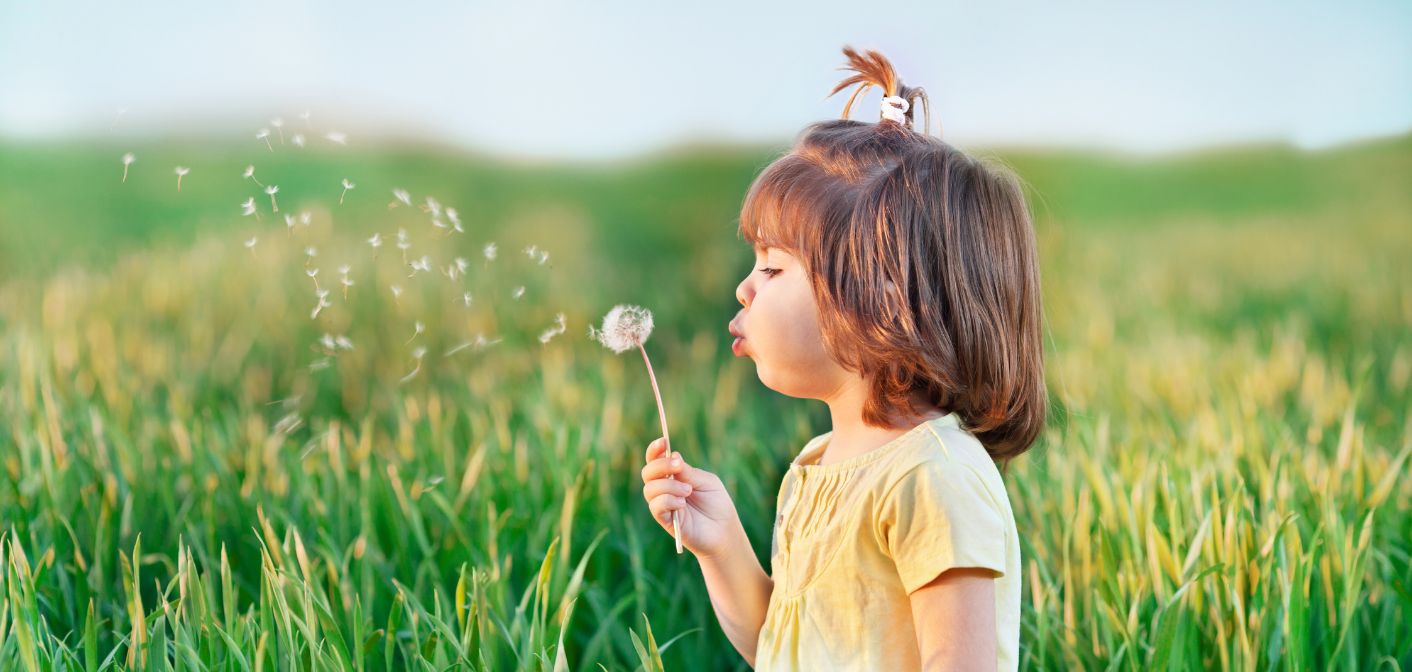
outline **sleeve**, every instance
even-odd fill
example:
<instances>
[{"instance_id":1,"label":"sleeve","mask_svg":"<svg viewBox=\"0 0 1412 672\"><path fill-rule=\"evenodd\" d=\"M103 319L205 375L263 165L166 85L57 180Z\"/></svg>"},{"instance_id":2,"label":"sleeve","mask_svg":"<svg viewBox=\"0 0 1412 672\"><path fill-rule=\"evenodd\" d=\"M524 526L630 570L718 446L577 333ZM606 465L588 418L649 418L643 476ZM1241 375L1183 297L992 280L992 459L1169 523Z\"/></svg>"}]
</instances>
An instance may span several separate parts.
<instances>
[{"instance_id":1,"label":"sleeve","mask_svg":"<svg viewBox=\"0 0 1412 672\"><path fill-rule=\"evenodd\" d=\"M1006 519L981 477L971 466L958 462L933 460L912 467L891 486L880 502L875 530L884 550L894 561L903 585L908 593L928 584L941 573L954 567L978 567L993 570L997 577L1004 575L1006 564Z\"/></svg>"}]
</instances>

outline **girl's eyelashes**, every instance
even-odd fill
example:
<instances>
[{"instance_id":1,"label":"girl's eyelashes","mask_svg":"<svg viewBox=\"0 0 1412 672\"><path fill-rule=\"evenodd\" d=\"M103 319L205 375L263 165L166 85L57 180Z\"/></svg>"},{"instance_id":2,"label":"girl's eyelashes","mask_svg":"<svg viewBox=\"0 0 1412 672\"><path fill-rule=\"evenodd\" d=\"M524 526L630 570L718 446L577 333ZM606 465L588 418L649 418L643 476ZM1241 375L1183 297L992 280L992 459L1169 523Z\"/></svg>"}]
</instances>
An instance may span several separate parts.
<instances>
[{"instance_id":1,"label":"girl's eyelashes","mask_svg":"<svg viewBox=\"0 0 1412 672\"><path fill-rule=\"evenodd\" d=\"M767 268L762 268L757 270L767 275L767 277L773 277L779 273L781 269Z\"/></svg>"}]
</instances>

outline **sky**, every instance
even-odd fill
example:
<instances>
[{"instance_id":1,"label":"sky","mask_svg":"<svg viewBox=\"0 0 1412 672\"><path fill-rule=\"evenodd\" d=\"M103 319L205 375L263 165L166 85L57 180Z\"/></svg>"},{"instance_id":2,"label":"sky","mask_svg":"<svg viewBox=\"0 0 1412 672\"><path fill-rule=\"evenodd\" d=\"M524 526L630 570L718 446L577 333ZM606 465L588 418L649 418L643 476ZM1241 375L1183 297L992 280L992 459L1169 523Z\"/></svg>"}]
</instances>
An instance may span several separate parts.
<instances>
[{"instance_id":1,"label":"sky","mask_svg":"<svg viewBox=\"0 0 1412 672\"><path fill-rule=\"evenodd\" d=\"M1234 142L1284 140L1309 149L1412 130L1412 2L897 2L867 5L820 0L792 4L723 0L708 2L432 2L366 3L313 0L245 0L238 2L0 0L0 137L39 138L150 135L202 129L254 133L276 115L295 128L307 109L311 129L346 131L351 146L364 134L401 134L508 155L575 158L628 156L689 141L788 142L808 123L839 116L850 90L826 97L843 72L843 45L879 50L892 60L904 83L928 91L935 133L958 146L1087 146L1139 153L1159 153ZM853 110L853 118L876 122L881 94L874 87Z\"/></svg>"}]
</instances>

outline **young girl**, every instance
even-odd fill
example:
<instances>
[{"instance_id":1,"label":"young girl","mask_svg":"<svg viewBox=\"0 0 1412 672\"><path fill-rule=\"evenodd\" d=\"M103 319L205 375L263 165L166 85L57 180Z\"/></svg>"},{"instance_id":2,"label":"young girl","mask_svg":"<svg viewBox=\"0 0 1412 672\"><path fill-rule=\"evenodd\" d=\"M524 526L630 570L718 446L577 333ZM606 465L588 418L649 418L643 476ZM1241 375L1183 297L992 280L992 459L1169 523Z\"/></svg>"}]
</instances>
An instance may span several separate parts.
<instances>
[{"instance_id":1,"label":"young girl","mask_svg":"<svg viewBox=\"0 0 1412 672\"><path fill-rule=\"evenodd\" d=\"M766 168L748 191L740 217L741 234L753 245L757 267L736 288L743 308L729 326L735 355L751 357L762 384L786 395L824 401L831 412L832 430L809 441L790 465L781 485L771 551L772 575L765 575L719 477L664 454L661 438L647 448L643 493L656 520L671 534L671 513L679 510L681 541L700 561L715 612L729 640L756 670L1012 670L1018 667L1021 576L1018 536L1004 482L996 465L1026 451L1042 429L1048 405L1042 363L1040 287L1032 225L1018 180L927 134L928 120L916 131L916 103L928 104L923 89L903 86L885 57L844 47L853 74L832 91L859 84L840 119L812 124L792 150ZM849 108L868 86L878 86L885 94L878 123L848 120Z\"/></svg>"}]
</instances>

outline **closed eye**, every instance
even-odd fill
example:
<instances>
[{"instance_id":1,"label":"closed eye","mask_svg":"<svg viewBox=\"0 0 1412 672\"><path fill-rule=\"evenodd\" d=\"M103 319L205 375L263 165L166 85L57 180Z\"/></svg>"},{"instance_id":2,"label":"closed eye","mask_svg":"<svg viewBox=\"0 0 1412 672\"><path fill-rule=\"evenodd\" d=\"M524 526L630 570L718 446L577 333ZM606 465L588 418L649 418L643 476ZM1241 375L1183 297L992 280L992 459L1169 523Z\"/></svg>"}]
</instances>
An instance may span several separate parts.
<instances>
[{"instance_id":1,"label":"closed eye","mask_svg":"<svg viewBox=\"0 0 1412 672\"><path fill-rule=\"evenodd\" d=\"M757 270L767 275L767 277L773 277L782 271L779 269L767 268L757 269Z\"/></svg>"}]
</instances>

